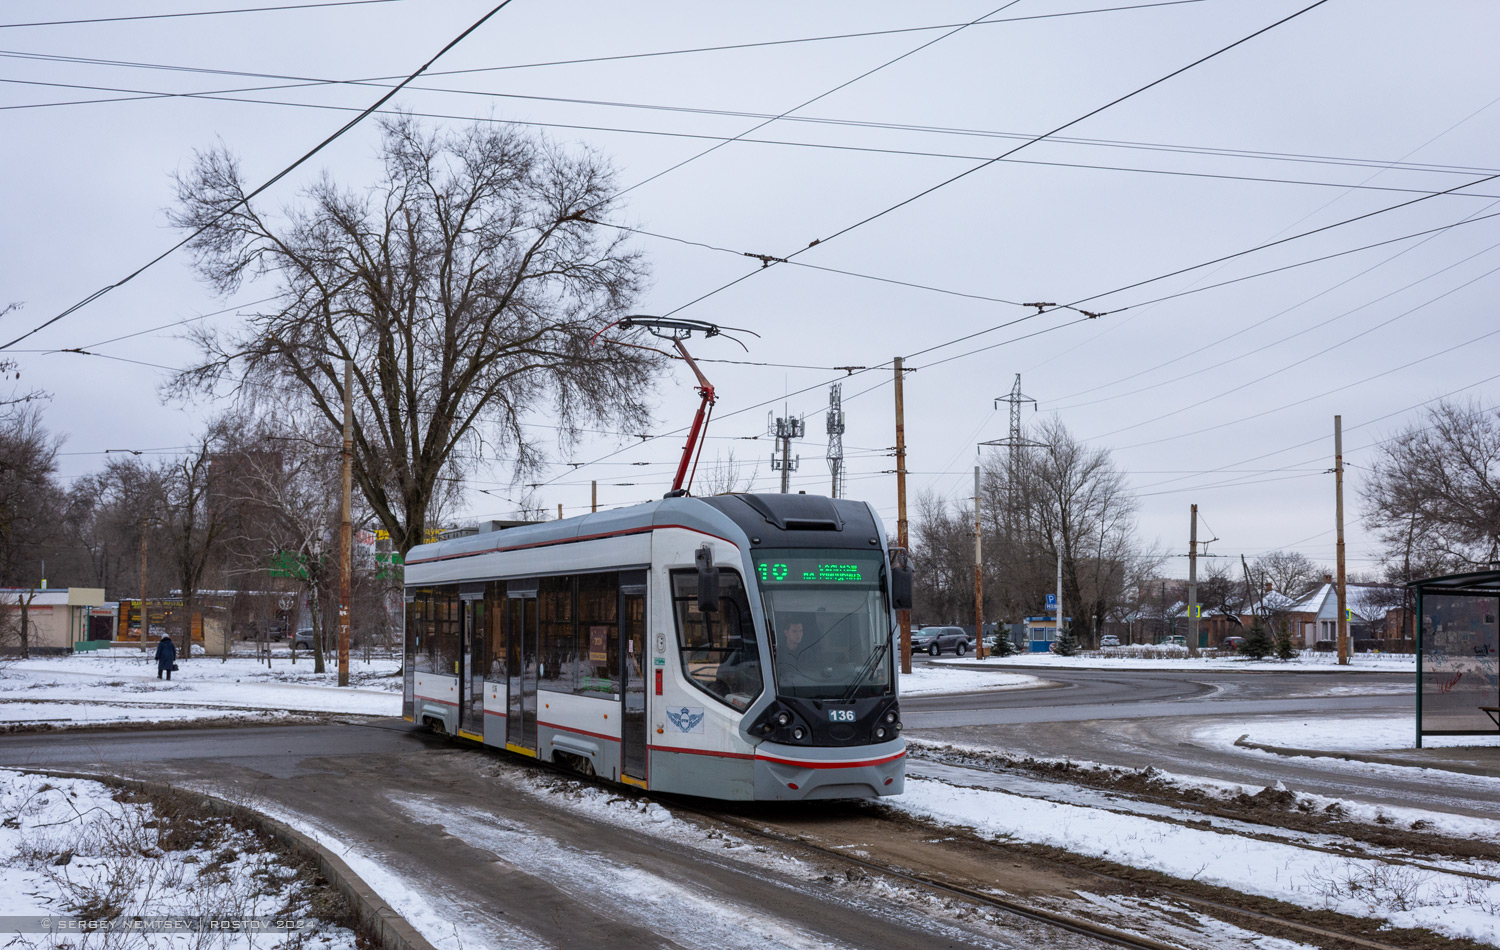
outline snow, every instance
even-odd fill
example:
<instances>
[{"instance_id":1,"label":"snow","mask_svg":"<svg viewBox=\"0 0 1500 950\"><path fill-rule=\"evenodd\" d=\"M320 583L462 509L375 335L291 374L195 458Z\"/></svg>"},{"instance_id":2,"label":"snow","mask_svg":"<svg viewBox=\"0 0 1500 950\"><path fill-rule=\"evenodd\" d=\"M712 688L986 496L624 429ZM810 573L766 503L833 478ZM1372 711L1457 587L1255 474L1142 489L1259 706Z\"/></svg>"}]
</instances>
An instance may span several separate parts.
<instances>
[{"instance_id":1,"label":"snow","mask_svg":"<svg viewBox=\"0 0 1500 950\"><path fill-rule=\"evenodd\" d=\"M543 879L575 899L625 920L638 916L648 918L653 933L676 945L746 950L775 947L803 950L838 947L825 937L777 920L750 904L727 900L688 879L661 876L610 856L608 851L585 850L536 835L531 829L502 819L483 809L457 810L430 802L407 800L392 802L421 825L436 825L469 845L490 851L513 869Z\"/></svg>"},{"instance_id":2,"label":"snow","mask_svg":"<svg viewBox=\"0 0 1500 950\"><path fill-rule=\"evenodd\" d=\"M900 673L899 690L900 695L922 695L1033 688L1044 684L1043 680L1031 675L995 671L962 669L928 664L914 667L912 673Z\"/></svg>"},{"instance_id":3,"label":"snow","mask_svg":"<svg viewBox=\"0 0 1500 950\"><path fill-rule=\"evenodd\" d=\"M962 787L935 780L908 776L905 795L885 806L940 823L969 827L992 839L1035 843L1313 908L1384 920L1399 927L1426 927L1444 935L1500 945L1500 884L1396 861L1322 853L1289 843L1185 826L1166 820L1026 797L990 789Z\"/></svg>"},{"instance_id":4,"label":"snow","mask_svg":"<svg viewBox=\"0 0 1500 950\"><path fill-rule=\"evenodd\" d=\"M134 650L114 649L65 656L13 661L0 666L0 722L18 723L50 721L59 726L116 722L168 722L207 717L267 718L288 710L392 717L400 714L400 680L397 660L350 661L352 687L336 687L336 670L314 675L311 659L303 656L293 665L286 656L274 659L271 668L251 657L203 658L181 661L172 681L157 679L154 658Z\"/></svg>"},{"instance_id":5,"label":"snow","mask_svg":"<svg viewBox=\"0 0 1500 950\"><path fill-rule=\"evenodd\" d=\"M931 663L943 665L1018 667L1049 669L1167 670L1208 670L1241 672L1326 673L1409 673L1415 676L1415 657L1411 655L1363 653L1353 654L1349 666L1338 666L1336 654L1304 651L1289 661L1272 659L1254 660L1237 656L1209 656L1189 657L1184 647L1179 654L1164 647L1137 650L1123 646L1117 650L1081 652L1070 658L1048 653L1022 654L1005 658L989 657L982 661L971 659L935 659Z\"/></svg>"},{"instance_id":6,"label":"snow","mask_svg":"<svg viewBox=\"0 0 1500 950\"><path fill-rule=\"evenodd\" d=\"M1329 752L1405 751L1416 748L1414 714L1390 716L1361 716L1357 718L1318 719L1308 718L1248 718L1232 724L1210 726L1195 731L1194 735L1203 742L1218 745L1232 745L1243 735L1250 742L1261 745ZM1433 748L1471 747L1500 747L1500 734L1484 736L1425 736L1422 746Z\"/></svg>"},{"instance_id":7,"label":"snow","mask_svg":"<svg viewBox=\"0 0 1500 950\"><path fill-rule=\"evenodd\" d=\"M215 820L208 839L170 841L166 835L177 817L160 815L151 804L115 800L113 791L101 783L0 770L0 917L105 918L140 916L172 917L309 918L311 925L298 945L319 950L355 950L353 932L307 916L304 902L310 890L298 883L296 870L261 852L256 837ZM265 934L241 933L106 934L106 946L230 950L244 950L265 945ZM11 933L7 948L61 948L100 945L98 935L83 933L41 934Z\"/></svg>"}]
</instances>

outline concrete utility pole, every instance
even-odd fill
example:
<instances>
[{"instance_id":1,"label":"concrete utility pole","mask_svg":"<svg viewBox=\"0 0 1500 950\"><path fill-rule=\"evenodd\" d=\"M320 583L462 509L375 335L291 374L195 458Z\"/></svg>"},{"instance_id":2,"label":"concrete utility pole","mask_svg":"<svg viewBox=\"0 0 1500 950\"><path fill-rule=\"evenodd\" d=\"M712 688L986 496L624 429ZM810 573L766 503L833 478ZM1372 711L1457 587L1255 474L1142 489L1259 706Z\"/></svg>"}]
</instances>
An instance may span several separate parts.
<instances>
[{"instance_id":1,"label":"concrete utility pole","mask_svg":"<svg viewBox=\"0 0 1500 950\"><path fill-rule=\"evenodd\" d=\"M789 416L776 418L774 426L770 427L770 433L778 440L780 456L773 452L772 461L772 471L781 471L780 493L790 493L789 480L791 472L798 469L800 462L800 456L793 458L790 453L790 444L793 439L802 439L805 434L805 427L803 418Z\"/></svg>"},{"instance_id":2,"label":"concrete utility pole","mask_svg":"<svg viewBox=\"0 0 1500 950\"><path fill-rule=\"evenodd\" d=\"M1187 636L1189 655L1196 657L1198 653L1198 625L1197 582L1197 518L1198 506L1194 503L1191 508L1188 596L1188 609Z\"/></svg>"},{"instance_id":3,"label":"concrete utility pole","mask_svg":"<svg viewBox=\"0 0 1500 950\"><path fill-rule=\"evenodd\" d=\"M1350 661L1348 630L1348 615L1346 593L1346 570L1343 503L1343 477L1341 416L1337 414L1334 418L1336 506L1337 536L1336 556L1337 566L1337 641L1338 661L1339 665L1348 665Z\"/></svg>"},{"instance_id":4,"label":"concrete utility pole","mask_svg":"<svg viewBox=\"0 0 1500 950\"><path fill-rule=\"evenodd\" d=\"M349 659L352 586L352 461L353 453L352 418L352 361L346 358L344 367L343 418L343 432L341 454L342 482L340 534L340 567L338 621L338 687L349 686Z\"/></svg>"},{"instance_id":5,"label":"concrete utility pole","mask_svg":"<svg viewBox=\"0 0 1500 950\"><path fill-rule=\"evenodd\" d=\"M974 583L975 605L976 657L982 661L986 656L984 630L982 565L982 543L980 493L980 466L976 465L974 471L975 485L974 503L975 521L974 533L975 545L975 564Z\"/></svg>"},{"instance_id":6,"label":"concrete utility pole","mask_svg":"<svg viewBox=\"0 0 1500 950\"><path fill-rule=\"evenodd\" d=\"M904 550L908 550L908 526L906 500L906 473L904 424L903 359L898 355L894 360L895 382L896 465L897 487L898 521L897 544ZM911 622L909 610L898 611L900 634L901 667L903 674L912 672L911 655Z\"/></svg>"},{"instance_id":7,"label":"concrete utility pole","mask_svg":"<svg viewBox=\"0 0 1500 950\"><path fill-rule=\"evenodd\" d=\"M845 419L841 404L841 384L835 383L830 386L830 402L827 417L827 430L828 440L827 459L831 475L831 497L838 498L844 496L844 460L842 438L845 431Z\"/></svg>"}]
</instances>

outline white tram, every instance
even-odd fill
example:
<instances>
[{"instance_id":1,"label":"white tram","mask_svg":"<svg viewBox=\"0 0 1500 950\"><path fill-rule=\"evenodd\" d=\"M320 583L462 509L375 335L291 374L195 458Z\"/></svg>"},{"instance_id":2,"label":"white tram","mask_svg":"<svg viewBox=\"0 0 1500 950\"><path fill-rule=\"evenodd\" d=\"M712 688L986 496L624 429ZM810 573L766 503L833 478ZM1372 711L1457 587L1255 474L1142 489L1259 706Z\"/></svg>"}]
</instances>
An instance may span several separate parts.
<instances>
[{"instance_id":1,"label":"white tram","mask_svg":"<svg viewBox=\"0 0 1500 950\"><path fill-rule=\"evenodd\" d=\"M910 569L892 570L880 521L867 504L818 496L773 494L684 497L416 547L407 556L404 717L464 738L642 788L722 799L865 798L902 792L905 750L896 689L893 607L910 607Z\"/></svg>"}]
</instances>

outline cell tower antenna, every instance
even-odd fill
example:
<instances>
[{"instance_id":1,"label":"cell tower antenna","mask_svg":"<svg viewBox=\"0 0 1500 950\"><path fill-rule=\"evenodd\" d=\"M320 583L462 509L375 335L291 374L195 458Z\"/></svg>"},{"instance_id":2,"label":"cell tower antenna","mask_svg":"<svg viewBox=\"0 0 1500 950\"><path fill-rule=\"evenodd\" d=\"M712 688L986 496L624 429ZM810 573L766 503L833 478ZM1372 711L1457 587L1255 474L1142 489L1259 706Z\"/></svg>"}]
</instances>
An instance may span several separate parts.
<instances>
[{"instance_id":1,"label":"cell tower antenna","mask_svg":"<svg viewBox=\"0 0 1500 950\"><path fill-rule=\"evenodd\" d=\"M791 416L788 412L786 417L778 417L769 429L770 434L778 440L779 450L772 455L772 470L781 472L780 491L785 494L790 492L789 480L791 472L798 469L801 455L793 457L790 453L791 440L802 439L805 435L804 418Z\"/></svg>"},{"instance_id":2,"label":"cell tower antenna","mask_svg":"<svg viewBox=\"0 0 1500 950\"><path fill-rule=\"evenodd\" d=\"M827 416L827 430L828 440L827 459L831 476L831 497L836 498L843 497L845 492L845 475L842 439L845 429L845 418L841 403L841 384L835 383L830 386L830 401Z\"/></svg>"}]
</instances>

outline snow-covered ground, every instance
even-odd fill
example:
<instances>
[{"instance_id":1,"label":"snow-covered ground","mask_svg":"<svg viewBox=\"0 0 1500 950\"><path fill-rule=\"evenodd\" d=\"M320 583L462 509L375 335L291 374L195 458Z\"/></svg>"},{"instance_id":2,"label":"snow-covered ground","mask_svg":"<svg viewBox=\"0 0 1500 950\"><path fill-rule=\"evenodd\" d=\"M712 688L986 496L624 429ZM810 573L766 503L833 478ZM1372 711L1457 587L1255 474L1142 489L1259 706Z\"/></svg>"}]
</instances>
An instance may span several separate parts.
<instances>
[{"instance_id":1,"label":"snow-covered ground","mask_svg":"<svg viewBox=\"0 0 1500 950\"><path fill-rule=\"evenodd\" d=\"M355 950L354 932L319 919L310 902L323 899L310 877L272 855L255 835L227 826L219 816L159 812L153 804L117 800L112 790L97 782L41 776L0 769L0 917L9 918L215 918L306 921L304 932L287 934L297 946L315 950ZM271 933L56 933L18 932L0 933L4 946L25 950L98 946L170 950L248 950L271 945Z\"/></svg>"},{"instance_id":2,"label":"snow-covered ground","mask_svg":"<svg viewBox=\"0 0 1500 950\"><path fill-rule=\"evenodd\" d=\"M400 715L400 679L396 660L375 660L369 663L351 658L351 687L337 688L335 671L315 675L311 659L301 655L294 665L285 655L273 659L270 667L250 657L181 659L172 681L158 680L152 656L132 650L110 650L8 662L0 666L0 723L50 722L58 726L128 722L166 722L205 718L273 718L287 711L390 716Z\"/></svg>"},{"instance_id":3,"label":"snow-covered ground","mask_svg":"<svg viewBox=\"0 0 1500 950\"><path fill-rule=\"evenodd\" d=\"M0 724L48 723L61 727L129 722L176 722L207 718L276 719L290 712L400 716L399 662L393 659L351 660L351 687L338 689L332 666L325 674L314 674L311 659L302 655L294 665L284 653L274 658L271 666L249 657L200 657L180 662L172 681L158 680L153 658L133 650L111 650L10 662L0 665ZM909 695L1023 688L1040 684L1036 677L1013 673L921 667L900 679L902 692Z\"/></svg>"},{"instance_id":4,"label":"snow-covered ground","mask_svg":"<svg viewBox=\"0 0 1500 950\"><path fill-rule=\"evenodd\" d=\"M1194 731L1195 738L1207 744L1231 746L1243 735L1248 742L1262 745L1330 752L1407 751L1415 747L1414 720L1411 714L1391 716L1361 716L1353 719L1281 718L1268 719L1248 718L1238 723L1210 726ZM1477 746L1500 747L1500 732L1485 736L1425 736L1422 746L1432 748L1473 747Z\"/></svg>"},{"instance_id":5,"label":"snow-covered ground","mask_svg":"<svg viewBox=\"0 0 1500 950\"><path fill-rule=\"evenodd\" d=\"M1500 883L1400 861L1330 854L1293 843L1187 826L1170 820L1076 804L1043 800L991 789L960 786L939 780L908 777L905 796L889 801L889 807L942 823L972 828L984 836L1008 841L1038 843L1194 881L1199 881L1308 907L1385 920L1400 927L1425 927L1449 936L1500 945ZM1493 838L1500 834L1500 822L1470 820ZM1476 868L1481 873L1496 874L1500 867Z\"/></svg>"},{"instance_id":6,"label":"snow-covered ground","mask_svg":"<svg viewBox=\"0 0 1500 950\"><path fill-rule=\"evenodd\" d=\"M1031 688L1042 685L1044 681L1032 675L983 670L973 670L930 665L915 666L912 672L899 674L899 691L901 695L923 695Z\"/></svg>"},{"instance_id":7,"label":"snow-covered ground","mask_svg":"<svg viewBox=\"0 0 1500 950\"><path fill-rule=\"evenodd\" d=\"M1410 655L1361 653L1352 655L1350 665L1338 666L1336 654L1304 651L1291 660L1283 661L1274 659L1256 660L1235 656L1189 657L1185 648L1174 650L1157 647L1146 650L1136 650L1127 647L1116 650L1082 652L1070 658L1048 653L1031 653L1002 658L990 657L983 661L967 658L939 658L930 662L940 665L1022 666L1043 669L1068 669L1205 670L1275 672L1353 672L1416 673L1415 657Z\"/></svg>"}]
</instances>

